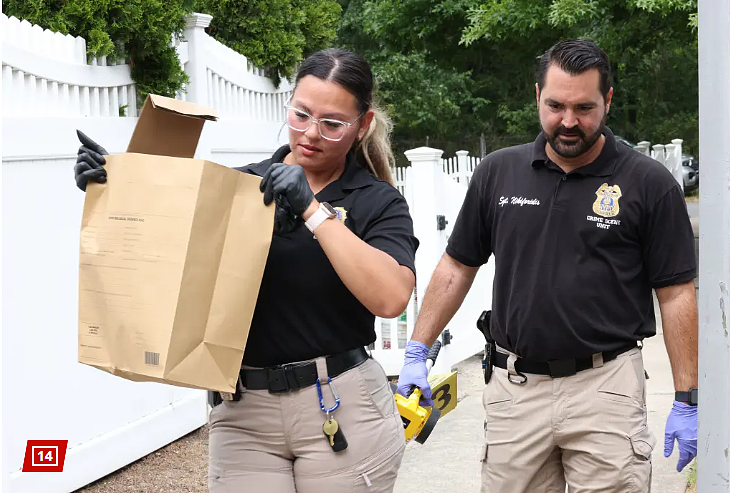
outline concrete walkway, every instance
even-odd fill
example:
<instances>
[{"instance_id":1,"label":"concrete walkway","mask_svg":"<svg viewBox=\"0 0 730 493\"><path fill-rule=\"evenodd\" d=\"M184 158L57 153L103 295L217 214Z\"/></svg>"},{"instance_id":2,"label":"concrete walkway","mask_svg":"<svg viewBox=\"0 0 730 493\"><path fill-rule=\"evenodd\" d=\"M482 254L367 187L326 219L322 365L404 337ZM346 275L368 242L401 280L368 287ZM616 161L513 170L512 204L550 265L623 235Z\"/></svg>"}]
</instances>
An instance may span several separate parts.
<instances>
[{"instance_id":1,"label":"concrete walkway","mask_svg":"<svg viewBox=\"0 0 730 493\"><path fill-rule=\"evenodd\" d=\"M456 409L442 419L424 445L413 442L408 445L399 474L394 493L430 493L445 492L478 493L480 488L480 469L479 454L482 442L484 413L481 396L484 386L480 363L480 356L475 356L458 365L458 403ZM676 446L673 455L669 458L663 457L664 426L672 405L674 393L671 371L659 320L656 336L646 341L643 352L646 369L650 377L647 383L648 423L657 440L653 455L654 470L653 474L652 491L662 493L684 493L689 466L681 473L676 472L678 453ZM657 319L660 310L656 306Z\"/></svg>"}]
</instances>

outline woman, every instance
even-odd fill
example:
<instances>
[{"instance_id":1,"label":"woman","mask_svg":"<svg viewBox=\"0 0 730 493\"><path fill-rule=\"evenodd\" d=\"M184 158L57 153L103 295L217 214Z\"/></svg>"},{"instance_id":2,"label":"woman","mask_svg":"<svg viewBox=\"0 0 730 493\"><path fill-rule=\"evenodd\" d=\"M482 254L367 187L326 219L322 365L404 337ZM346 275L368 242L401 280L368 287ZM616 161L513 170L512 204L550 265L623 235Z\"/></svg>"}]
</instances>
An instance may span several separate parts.
<instances>
[{"instance_id":1,"label":"woman","mask_svg":"<svg viewBox=\"0 0 730 493\"><path fill-rule=\"evenodd\" d=\"M389 145L389 121L372 105L373 77L368 64L356 54L331 48L306 58L297 75L294 91L286 109L290 143L277 150L269 160L236 169L262 177L263 202L277 204L274 234L243 359L239 393L216 399L210 418L209 490L214 493L253 492L392 492L405 445L403 426L381 365L369 358L363 347L375 341L374 316L393 318L405 309L415 284L414 260L417 244L406 202L393 186L389 168L393 158ZM105 181L103 149L83 138L76 167L77 185L84 190L88 180Z\"/></svg>"}]
</instances>

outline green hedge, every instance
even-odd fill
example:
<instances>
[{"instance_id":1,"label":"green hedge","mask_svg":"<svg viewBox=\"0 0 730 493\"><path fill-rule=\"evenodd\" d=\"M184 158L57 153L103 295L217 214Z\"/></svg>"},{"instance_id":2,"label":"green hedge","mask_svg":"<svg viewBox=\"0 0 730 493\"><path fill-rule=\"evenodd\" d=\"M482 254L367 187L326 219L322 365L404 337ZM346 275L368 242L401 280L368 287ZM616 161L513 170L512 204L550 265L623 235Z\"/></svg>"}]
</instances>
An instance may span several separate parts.
<instances>
[{"instance_id":1,"label":"green hedge","mask_svg":"<svg viewBox=\"0 0 730 493\"><path fill-rule=\"evenodd\" d=\"M89 58L104 56L111 60L120 59L130 60L132 65L132 78L136 82L138 97L142 102L149 92L172 97L188 80L170 43L172 34L181 36L184 29L186 16L193 12L192 0L6 0L2 6L3 13L57 32L85 38L87 42L87 54Z\"/></svg>"}]
</instances>

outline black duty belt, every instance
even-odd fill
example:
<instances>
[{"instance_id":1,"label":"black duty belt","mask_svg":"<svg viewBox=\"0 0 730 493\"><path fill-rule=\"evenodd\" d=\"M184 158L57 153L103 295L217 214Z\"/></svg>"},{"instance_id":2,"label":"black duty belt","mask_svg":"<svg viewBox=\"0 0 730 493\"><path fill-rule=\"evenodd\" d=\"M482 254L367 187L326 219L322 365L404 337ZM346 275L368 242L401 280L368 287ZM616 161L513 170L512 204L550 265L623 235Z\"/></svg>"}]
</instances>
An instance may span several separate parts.
<instances>
[{"instance_id":1,"label":"black duty belt","mask_svg":"<svg viewBox=\"0 0 730 493\"><path fill-rule=\"evenodd\" d=\"M556 378L571 376L580 371L593 368L593 358L589 357L573 359L565 359L542 362L527 360L518 357L515 363L515 370L520 373L529 374L547 375ZM630 343L615 350L603 352L602 355L603 362L611 361L619 355L635 348L640 347L635 343ZM496 351L494 358L494 365L503 369L507 369L508 354Z\"/></svg>"},{"instance_id":2,"label":"black duty belt","mask_svg":"<svg viewBox=\"0 0 730 493\"><path fill-rule=\"evenodd\" d=\"M243 387L253 390L268 390L272 393L283 393L307 387L315 384L318 377L316 362L310 362L279 365L274 367L255 369L242 369L240 374ZM365 362L369 357L364 348L359 348L326 357L327 372L329 377L333 378Z\"/></svg>"}]
</instances>

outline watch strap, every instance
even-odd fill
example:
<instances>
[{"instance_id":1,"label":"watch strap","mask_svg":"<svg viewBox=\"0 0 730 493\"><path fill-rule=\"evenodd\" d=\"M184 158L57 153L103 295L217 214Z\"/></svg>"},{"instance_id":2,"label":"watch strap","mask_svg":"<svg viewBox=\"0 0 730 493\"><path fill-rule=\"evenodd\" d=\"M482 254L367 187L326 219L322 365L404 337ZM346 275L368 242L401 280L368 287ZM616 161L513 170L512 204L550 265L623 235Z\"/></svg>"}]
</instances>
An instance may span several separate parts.
<instances>
[{"instance_id":1,"label":"watch strap","mask_svg":"<svg viewBox=\"0 0 730 493\"><path fill-rule=\"evenodd\" d=\"M334 217L321 203L316 212L312 214L309 219L305 223L306 227L313 233L323 222L330 218Z\"/></svg>"},{"instance_id":2,"label":"watch strap","mask_svg":"<svg viewBox=\"0 0 730 493\"><path fill-rule=\"evenodd\" d=\"M697 404L698 393L696 388L693 388L688 391L675 391L675 401L682 402L694 406L698 405Z\"/></svg>"}]
</instances>

